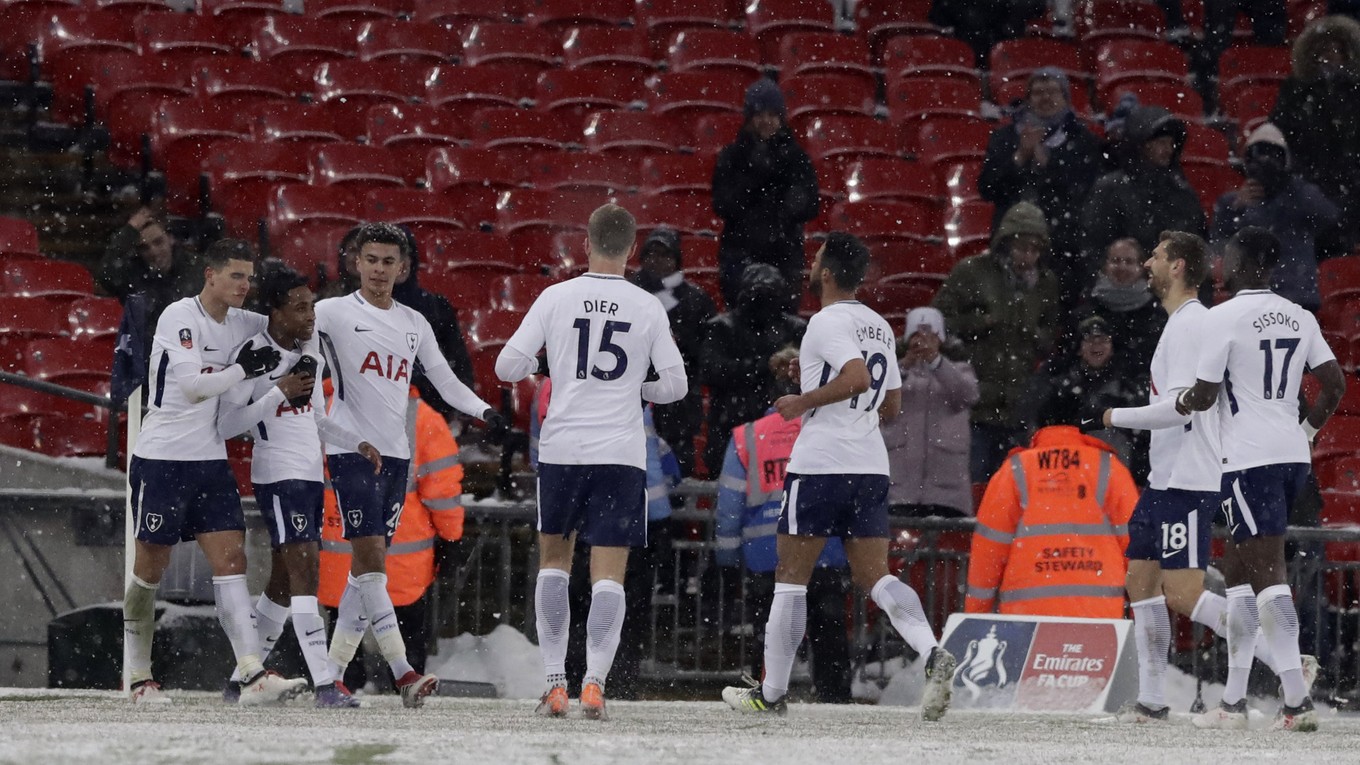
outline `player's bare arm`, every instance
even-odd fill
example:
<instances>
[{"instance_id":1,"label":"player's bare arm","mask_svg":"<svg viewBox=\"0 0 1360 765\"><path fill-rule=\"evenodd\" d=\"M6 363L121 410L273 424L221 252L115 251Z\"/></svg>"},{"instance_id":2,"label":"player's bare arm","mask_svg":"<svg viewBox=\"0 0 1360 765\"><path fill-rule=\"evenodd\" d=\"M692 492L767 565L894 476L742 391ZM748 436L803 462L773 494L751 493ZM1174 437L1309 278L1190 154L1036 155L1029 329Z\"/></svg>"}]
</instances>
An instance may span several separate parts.
<instances>
[{"instance_id":1,"label":"player's bare arm","mask_svg":"<svg viewBox=\"0 0 1360 765\"><path fill-rule=\"evenodd\" d=\"M1339 405L1346 389L1345 376L1337 361L1333 360L1325 363L1312 370L1313 375L1317 378L1321 386L1321 390L1309 410L1304 422L1311 438L1322 428Z\"/></svg>"},{"instance_id":2,"label":"player's bare arm","mask_svg":"<svg viewBox=\"0 0 1360 765\"><path fill-rule=\"evenodd\" d=\"M1176 410L1178 414L1187 415L1193 412L1208 410L1216 401L1221 387L1221 383L1198 379L1195 385L1181 394L1176 400Z\"/></svg>"}]
</instances>

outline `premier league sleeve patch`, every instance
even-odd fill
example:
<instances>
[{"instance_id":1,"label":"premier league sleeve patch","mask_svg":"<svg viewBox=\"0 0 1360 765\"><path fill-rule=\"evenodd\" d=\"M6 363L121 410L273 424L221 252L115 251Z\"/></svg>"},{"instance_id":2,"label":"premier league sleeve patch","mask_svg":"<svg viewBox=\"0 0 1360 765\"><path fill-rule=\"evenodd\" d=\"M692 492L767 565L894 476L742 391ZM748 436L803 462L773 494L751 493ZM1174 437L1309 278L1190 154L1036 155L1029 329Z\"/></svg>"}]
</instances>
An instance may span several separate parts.
<instances>
[{"instance_id":1,"label":"premier league sleeve patch","mask_svg":"<svg viewBox=\"0 0 1360 765\"><path fill-rule=\"evenodd\" d=\"M181 328L179 331L179 338L181 346L186 349L193 349L193 344L191 330L187 328Z\"/></svg>"}]
</instances>

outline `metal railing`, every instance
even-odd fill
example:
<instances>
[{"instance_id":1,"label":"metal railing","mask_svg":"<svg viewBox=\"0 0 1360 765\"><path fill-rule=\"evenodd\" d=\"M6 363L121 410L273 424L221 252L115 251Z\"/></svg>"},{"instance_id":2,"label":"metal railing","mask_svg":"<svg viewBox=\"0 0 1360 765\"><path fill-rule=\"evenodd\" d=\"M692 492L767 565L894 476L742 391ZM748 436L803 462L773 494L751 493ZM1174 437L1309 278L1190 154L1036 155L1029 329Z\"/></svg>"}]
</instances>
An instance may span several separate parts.
<instances>
[{"instance_id":1,"label":"metal railing","mask_svg":"<svg viewBox=\"0 0 1360 765\"><path fill-rule=\"evenodd\" d=\"M110 468L119 468L120 464L118 459L122 436L120 422L117 415L127 411L126 403L111 398L15 373L0 371L0 382L88 404L108 411L107 447L105 454L105 465Z\"/></svg>"}]
</instances>

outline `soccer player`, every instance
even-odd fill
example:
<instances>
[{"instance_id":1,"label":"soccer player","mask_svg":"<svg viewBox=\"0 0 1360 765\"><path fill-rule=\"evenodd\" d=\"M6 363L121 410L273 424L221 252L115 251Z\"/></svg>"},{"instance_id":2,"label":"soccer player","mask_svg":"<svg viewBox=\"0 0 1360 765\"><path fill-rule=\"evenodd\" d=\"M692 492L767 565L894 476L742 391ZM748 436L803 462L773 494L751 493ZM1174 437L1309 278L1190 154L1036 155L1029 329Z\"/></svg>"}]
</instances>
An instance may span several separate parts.
<instances>
[{"instance_id":1,"label":"soccer player","mask_svg":"<svg viewBox=\"0 0 1360 765\"><path fill-rule=\"evenodd\" d=\"M1280 258L1280 243L1268 230L1246 226L1228 241L1224 256L1225 286L1235 296L1208 311L1203 324L1195 385L1179 394L1175 408L1183 415L1217 406L1222 454L1221 504L1231 535L1225 555L1229 665L1229 675L1220 706L1194 718L1197 728L1246 728L1245 691L1258 628L1262 630L1282 683L1283 705L1272 727L1292 731L1316 731L1317 719L1302 670L1298 638L1298 617L1286 579L1284 548L1288 514L1310 471L1310 442L1339 404L1345 389L1345 378L1312 313L1270 291L1271 272ZM1311 371L1322 387L1302 423L1298 418L1300 385L1305 371Z\"/></svg>"},{"instance_id":2,"label":"soccer player","mask_svg":"<svg viewBox=\"0 0 1360 765\"><path fill-rule=\"evenodd\" d=\"M250 288L255 259L246 242L224 239L212 244L205 253L205 283L199 295L171 303L158 320L151 353L148 410L132 453L128 476L137 531L133 572L124 600L124 623L131 696L134 703L166 703L170 701L151 674L151 654L155 623L155 593L176 542L196 539L212 570L217 616L232 646L242 684L241 705L273 703L292 697L307 689L305 679L286 679L263 669L246 580L245 525L235 480L228 464L225 445L215 426L218 397L243 381L259 377L279 365L279 352L248 341L266 327L266 317L240 309Z\"/></svg>"},{"instance_id":3,"label":"soccer player","mask_svg":"<svg viewBox=\"0 0 1360 765\"><path fill-rule=\"evenodd\" d=\"M1211 524L1219 506L1220 467L1219 422L1214 409L1183 416L1175 411L1176 395L1194 385L1201 340L1200 334L1208 309L1195 297L1210 268L1207 246L1200 237L1186 232L1166 231L1144 265L1149 274L1149 285L1170 317L1162 332L1150 363L1151 388L1147 407L1105 409L1099 423L1083 418L1082 427L1116 427L1151 430L1149 487L1141 496L1129 524L1127 591L1134 616L1139 668L1139 696L1118 714L1126 722L1167 721L1169 713L1164 690L1171 636L1169 608L1225 635L1226 598L1203 589L1204 573L1210 558ZM1271 665L1266 641L1257 642L1256 656Z\"/></svg>"},{"instance_id":4,"label":"soccer player","mask_svg":"<svg viewBox=\"0 0 1360 765\"><path fill-rule=\"evenodd\" d=\"M632 214L611 203L594 210L587 225L588 273L550 287L536 300L496 361L498 378L511 383L537 372L554 371L552 400L543 423L539 442L538 517L540 564L535 597L538 637L548 686L536 711L545 716L562 717L568 713L565 666L570 618L568 584L576 535L591 545L592 598L587 621L586 669L580 696L581 711L587 718L606 719L604 690L619 643L625 612L624 580L629 548L647 544L646 442L641 401L663 404L679 401L688 390L683 360L671 335L666 311L655 296L624 280L626 262L635 250L636 227Z\"/></svg>"},{"instance_id":5,"label":"soccer player","mask_svg":"<svg viewBox=\"0 0 1360 765\"><path fill-rule=\"evenodd\" d=\"M319 541L321 537L323 480L322 441L360 453L380 470L382 459L374 447L326 417L323 391L317 383L325 368L312 344L315 322L314 297L304 277L285 265L266 269L258 281L259 301L269 317L268 330L250 338L254 346L272 348L281 356L280 373L256 378L248 384L235 386L219 398L218 433L227 439L248 431L253 439L251 478L258 506L273 544L270 582L255 604L255 620L262 650L261 661L267 659L291 612L294 631L316 690L316 706L326 708L358 707L358 703L328 667L326 628L317 603ZM228 700L239 692L239 676L228 683Z\"/></svg>"},{"instance_id":6,"label":"soccer player","mask_svg":"<svg viewBox=\"0 0 1360 765\"><path fill-rule=\"evenodd\" d=\"M855 299L871 255L852 235L834 231L817 255L810 273L810 288L823 307L809 322L799 354L801 394L782 396L774 407L787 420L803 416L803 426L795 442L785 477L783 506L778 525L776 585L765 634L764 683L753 688L724 688L723 699L737 711L784 714L790 674L807 621L807 584L828 537L841 537L855 583L869 593L909 645L927 659L922 715L928 722L940 719L948 708L955 658L937 643L916 591L887 571L889 463L878 424L897 416L901 403L901 381L895 354L895 337L887 321Z\"/></svg>"},{"instance_id":7,"label":"soccer player","mask_svg":"<svg viewBox=\"0 0 1360 765\"><path fill-rule=\"evenodd\" d=\"M418 361L426 377L453 408L484 421L492 431L505 428L505 419L457 379L437 347L430 325L420 314L392 299L392 290L410 266L409 242L403 232L390 224L371 223L361 226L354 240L360 288L351 294L319 301L315 310L322 351L331 370L335 389L330 418L347 431L366 435L383 457L376 470L369 457L339 443L325 443L327 464L344 524L344 535L352 547L351 575L340 601L330 652L332 676L338 678L352 659L363 634L366 621L392 671L405 707L418 708L439 686L434 674L422 675L411 667L386 585L385 552L398 525L406 494L411 446L405 431L409 389Z\"/></svg>"}]
</instances>

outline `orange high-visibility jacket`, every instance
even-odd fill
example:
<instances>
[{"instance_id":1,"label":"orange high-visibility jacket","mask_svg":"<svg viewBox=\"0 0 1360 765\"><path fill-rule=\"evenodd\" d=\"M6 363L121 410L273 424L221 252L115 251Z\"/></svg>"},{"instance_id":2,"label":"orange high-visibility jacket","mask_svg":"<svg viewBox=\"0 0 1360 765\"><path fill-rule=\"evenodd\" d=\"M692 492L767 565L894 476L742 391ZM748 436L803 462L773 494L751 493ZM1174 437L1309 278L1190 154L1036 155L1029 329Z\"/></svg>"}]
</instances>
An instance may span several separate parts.
<instances>
[{"instance_id":1,"label":"orange high-visibility jacket","mask_svg":"<svg viewBox=\"0 0 1360 765\"><path fill-rule=\"evenodd\" d=\"M1039 429L1029 447L1012 450L1005 465L991 478L979 508L971 549L965 610L971 613L1027 614L1098 618L1123 618L1125 597L1127 524L1139 495L1131 476L1107 444L1066 425Z\"/></svg>"},{"instance_id":2,"label":"orange high-visibility jacket","mask_svg":"<svg viewBox=\"0 0 1360 765\"><path fill-rule=\"evenodd\" d=\"M435 572L435 536L451 541L459 540L463 535L464 510L460 503L463 469L458 457L458 447L444 419L420 399L412 387L407 416L407 430L415 439L407 492L397 528L387 552L388 591L394 605L405 606L418 600L434 580ZM351 566L350 545L343 537L343 528L334 493L327 473L325 496L325 510L320 555L320 577L318 599L326 607L337 608Z\"/></svg>"}]
</instances>

